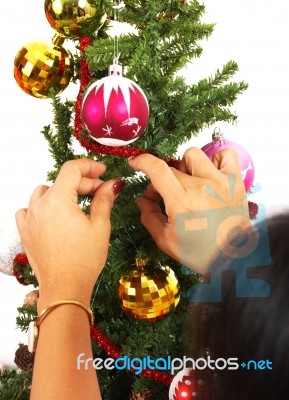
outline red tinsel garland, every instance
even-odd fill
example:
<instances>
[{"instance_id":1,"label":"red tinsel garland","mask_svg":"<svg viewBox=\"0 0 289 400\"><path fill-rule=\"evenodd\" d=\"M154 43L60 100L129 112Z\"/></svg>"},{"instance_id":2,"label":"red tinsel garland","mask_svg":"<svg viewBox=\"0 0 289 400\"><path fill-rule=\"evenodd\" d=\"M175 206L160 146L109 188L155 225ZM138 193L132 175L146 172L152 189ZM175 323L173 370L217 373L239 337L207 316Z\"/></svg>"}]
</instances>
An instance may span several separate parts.
<instances>
[{"instance_id":1,"label":"red tinsel garland","mask_svg":"<svg viewBox=\"0 0 289 400\"><path fill-rule=\"evenodd\" d=\"M91 338L101 346L106 352L110 356L115 359L116 359L122 356L119 350L111 340L95 325L91 330ZM170 385L173 379L173 376L162 371L158 371L149 369L145 369L139 374L142 376L156 381L162 383L167 386L171 386ZM135 373L135 370L131 367L130 371Z\"/></svg>"}]
</instances>

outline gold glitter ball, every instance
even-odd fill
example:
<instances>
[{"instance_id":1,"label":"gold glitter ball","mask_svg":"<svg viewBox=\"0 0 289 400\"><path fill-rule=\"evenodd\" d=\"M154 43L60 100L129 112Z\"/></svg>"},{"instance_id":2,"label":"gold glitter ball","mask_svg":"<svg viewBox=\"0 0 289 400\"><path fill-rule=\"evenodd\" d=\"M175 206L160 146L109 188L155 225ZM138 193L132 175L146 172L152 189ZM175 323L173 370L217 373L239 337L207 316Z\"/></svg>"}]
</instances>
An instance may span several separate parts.
<instances>
[{"instance_id":1,"label":"gold glitter ball","mask_svg":"<svg viewBox=\"0 0 289 400\"><path fill-rule=\"evenodd\" d=\"M147 266L137 267L126 277L121 277L118 293L122 308L130 315L137 319L144 320L150 322L154 322L173 312L180 300L180 291L178 281L172 269L167 266L157 266L145 265Z\"/></svg>"},{"instance_id":2,"label":"gold glitter ball","mask_svg":"<svg viewBox=\"0 0 289 400\"><path fill-rule=\"evenodd\" d=\"M73 58L69 52L55 42L55 44L47 44L43 42L34 42L26 45L17 53L14 63L14 76L17 83L24 92L37 98L48 98L60 93L63 92L70 82L73 76L73 72L74 68L73 63Z\"/></svg>"},{"instance_id":3,"label":"gold glitter ball","mask_svg":"<svg viewBox=\"0 0 289 400\"><path fill-rule=\"evenodd\" d=\"M103 3L102 0L92 3L86 0L45 0L44 8L46 17L52 28L56 30L59 33L69 38L76 38L80 36L85 36L93 34L96 31L102 26L106 19L106 14L102 7Z\"/></svg>"}]
</instances>

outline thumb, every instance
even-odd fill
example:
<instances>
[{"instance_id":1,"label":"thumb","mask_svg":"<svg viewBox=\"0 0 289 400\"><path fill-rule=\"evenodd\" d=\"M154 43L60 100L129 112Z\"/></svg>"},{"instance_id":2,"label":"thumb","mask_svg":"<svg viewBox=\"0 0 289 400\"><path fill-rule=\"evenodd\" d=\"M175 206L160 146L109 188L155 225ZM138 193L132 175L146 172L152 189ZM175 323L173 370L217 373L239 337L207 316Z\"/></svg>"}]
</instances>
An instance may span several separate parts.
<instances>
[{"instance_id":1,"label":"thumb","mask_svg":"<svg viewBox=\"0 0 289 400\"><path fill-rule=\"evenodd\" d=\"M125 185L125 181L117 180L113 179L103 183L96 191L93 197L92 201L90 205L90 212L89 212L91 220L97 222L103 221L104 222L110 219L111 210L114 204L115 199Z\"/></svg>"}]
</instances>

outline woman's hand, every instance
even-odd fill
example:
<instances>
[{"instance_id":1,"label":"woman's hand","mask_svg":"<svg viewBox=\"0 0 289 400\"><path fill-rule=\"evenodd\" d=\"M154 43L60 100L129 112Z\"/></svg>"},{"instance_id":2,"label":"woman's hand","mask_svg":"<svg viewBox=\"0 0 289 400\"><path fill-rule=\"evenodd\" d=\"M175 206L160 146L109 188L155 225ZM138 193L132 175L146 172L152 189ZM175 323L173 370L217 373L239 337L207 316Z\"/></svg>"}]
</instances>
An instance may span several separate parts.
<instances>
[{"instance_id":1,"label":"woman's hand","mask_svg":"<svg viewBox=\"0 0 289 400\"><path fill-rule=\"evenodd\" d=\"M88 305L94 285L106 261L110 234L111 230L110 217L111 210L116 195L123 185L122 181L112 180L104 182L97 178L105 172L105 166L90 159L78 159L80 160L69 161L64 164L53 186L41 186L37 187L31 197L28 208L19 210L16 215L16 219L23 246L38 280L40 291L39 308L59 299L75 299ZM77 203L79 195L85 195L90 193L93 197L90 207L89 214L85 215Z\"/></svg>"},{"instance_id":2,"label":"woman's hand","mask_svg":"<svg viewBox=\"0 0 289 400\"><path fill-rule=\"evenodd\" d=\"M150 182L143 196L137 199L137 204L141 211L141 218L142 222L154 239L158 247L173 258L200 273L206 273L213 259L221 248L227 244L227 238L229 231L240 236L250 223L248 213L248 206L245 197L246 193L242 179L238 156L232 149L226 149L215 154L212 162L199 148L191 148L184 154L179 170L170 167L162 160L149 154L140 155L129 160L130 166L138 171L142 171L150 177ZM238 226L236 226L236 218L229 219L226 228L218 232L218 240L210 240L208 221L209 214L211 226L218 224L220 219L220 210L225 212L227 218L236 211L236 206L238 210ZM161 210L159 203L162 198L165 208L165 215ZM205 233L192 236L189 232L193 230ZM202 210L204 217L200 217Z\"/></svg>"}]
</instances>

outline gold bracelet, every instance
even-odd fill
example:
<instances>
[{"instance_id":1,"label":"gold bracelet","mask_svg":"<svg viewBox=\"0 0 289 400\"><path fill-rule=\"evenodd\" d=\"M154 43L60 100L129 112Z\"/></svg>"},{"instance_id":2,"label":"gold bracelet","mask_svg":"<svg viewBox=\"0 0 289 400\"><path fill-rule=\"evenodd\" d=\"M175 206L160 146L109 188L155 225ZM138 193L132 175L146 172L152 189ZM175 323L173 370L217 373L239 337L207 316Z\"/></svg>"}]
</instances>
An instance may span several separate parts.
<instances>
[{"instance_id":1,"label":"gold bracelet","mask_svg":"<svg viewBox=\"0 0 289 400\"><path fill-rule=\"evenodd\" d=\"M76 305L82 308L88 313L90 321L91 326L93 326L94 322L94 315L91 309L84 304L75 300L59 300L61 301L56 301L52 303L41 311L41 312L38 316L36 323L37 327L39 327L44 318L54 309L59 306L67 304L71 304Z\"/></svg>"},{"instance_id":2,"label":"gold bracelet","mask_svg":"<svg viewBox=\"0 0 289 400\"><path fill-rule=\"evenodd\" d=\"M72 304L80 307L84 309L88 313L91 326L95 325L94 324L94 315L91 309L84 304L75 300L59 300L61 301L56 301L52 303L41 311L36 320L29 323L28 336L28 349L31 353L35 353L38 339L40 325L46 316L57 307L63 305L68 304Z\"/></svg>"}]
</instances>

